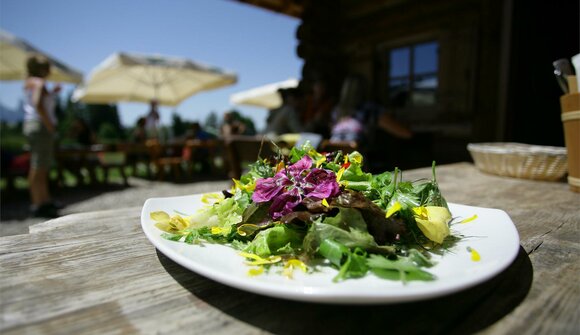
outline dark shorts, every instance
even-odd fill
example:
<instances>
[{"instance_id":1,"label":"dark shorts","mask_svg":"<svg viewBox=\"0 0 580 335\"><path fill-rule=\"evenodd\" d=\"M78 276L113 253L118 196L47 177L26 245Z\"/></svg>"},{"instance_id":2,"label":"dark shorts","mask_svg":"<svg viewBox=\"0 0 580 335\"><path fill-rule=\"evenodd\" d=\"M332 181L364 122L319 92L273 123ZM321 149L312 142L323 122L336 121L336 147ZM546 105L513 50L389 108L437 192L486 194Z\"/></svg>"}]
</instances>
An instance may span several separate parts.
<instances>
[{"instance_id":1,"label":"dark shorts","mask_svg":"<svg viewBox=\"0 0 580 335\"><path fill-rule=\"evenodd\" d=\"M23 134L27 137L30 148L30 167L34 169L42 168L49 169L51 166L54 156L54 135L50 133L42 123L41 121L31 120L23 122Z\"/></svg>"}]
</instances>

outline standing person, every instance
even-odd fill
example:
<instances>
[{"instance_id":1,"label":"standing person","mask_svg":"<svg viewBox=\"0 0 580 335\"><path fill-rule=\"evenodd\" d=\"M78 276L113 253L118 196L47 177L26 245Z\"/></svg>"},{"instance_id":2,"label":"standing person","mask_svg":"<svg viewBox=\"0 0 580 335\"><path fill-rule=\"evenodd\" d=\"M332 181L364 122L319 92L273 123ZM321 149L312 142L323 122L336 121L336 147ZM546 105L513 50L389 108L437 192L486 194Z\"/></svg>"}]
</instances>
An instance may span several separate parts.
<instances>
[{"instance_id":1,"label":"standing person","mask_svg":"<svg viewBox=\"0 0 580 335\"><path fill-rule=\"evenodd\" d=\"M61 89L57 84L51 92L46 88L46 79L50 73L50 63L45 57L38 55L28 57L27 64L28 76L25 81L24 90L25 99L23 107L24 113L23 133L27 138L31 153L30 166L28 177L31 201L31 212L36 217L54 218L58 216L58 210L49 191L49 172L54 155L54 139L56 130L55 103L55 96Z\"/></svg>"},{"instance_id":2,"label":"standing person","mask_svg":"<svg viewBox=\"0 0 580 335\"><path fill-rule=\"evenodd\" d=\"M158 126L160 117L158 110L158 101L154 98L150 103L150 110L146 117L146 127L149 138L156 139L158 138Z\"/></svg>"},{"instance_id":3,"label":"standing person","mask_svg":"<svg viewBox=\"0 0 580 335\"><path fill-rule=\"evenodd\" d=\"M305 107L302 111L302 122L305 126L305 131L317 133L323 136L323 138L330 138L331 118L332 110L336 104L336 98L329 79L322 76L318 75L314 80L311 86L311 90L308 95L305 101Z\"/></svg>"}]
</instances>

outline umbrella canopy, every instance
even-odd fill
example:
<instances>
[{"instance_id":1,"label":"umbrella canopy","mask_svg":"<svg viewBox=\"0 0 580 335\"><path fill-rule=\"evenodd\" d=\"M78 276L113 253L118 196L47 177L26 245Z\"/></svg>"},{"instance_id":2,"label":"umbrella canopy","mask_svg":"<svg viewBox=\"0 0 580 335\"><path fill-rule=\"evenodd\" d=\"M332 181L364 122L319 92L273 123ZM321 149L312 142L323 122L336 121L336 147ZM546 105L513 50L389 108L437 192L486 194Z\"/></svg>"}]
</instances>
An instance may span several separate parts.
<instances>
[{"instance_id":1,"label":"umbrella canopy","mask_svg":"<svg viewBox=\"0 0 580 335\"><path fill-rule=\"evenodd\" d=\"M85 84L73 92L73 100L89 103L112 103L124 101L131 102L149 102L156 99L160 105L175 106L187 98L198 92L217 88L235 83L238 79L235 74L226 72L218 68L200 64L187 59L157 55L145 55L122 53L115 53L107 58L93 70Z\"/></svg>"},{"instance_id":2,"label":"umbrella canopy","mask_svg":"<svg viewBox=\"0 0 580 335\"><path fill-rule=\"evenodd\" d=\"M298 86L298 80L292 78L284 81L273 83L236 93L230 96L230 102L234 104L243 105L249 105L271 109L279 107L282 103L282 100L278 92L279 89L288 88L293 88Z\"/></svg>"},{"instance_id":3,"label":"umbrella canopy","mask_svg":"<svg viewBox=\"0 0 580 335\"><path fill-rule=\"evenodd\" d=\"M47 80L57 82L82 83L82 73L64 64L52 57L32 46L28 43L3 30L0 30L0 80L22 80L26 78L27 74L26 62L29 56L34 53L42 55L48 59L51 64L51 72Z\"/></svg>"}]
</instances>

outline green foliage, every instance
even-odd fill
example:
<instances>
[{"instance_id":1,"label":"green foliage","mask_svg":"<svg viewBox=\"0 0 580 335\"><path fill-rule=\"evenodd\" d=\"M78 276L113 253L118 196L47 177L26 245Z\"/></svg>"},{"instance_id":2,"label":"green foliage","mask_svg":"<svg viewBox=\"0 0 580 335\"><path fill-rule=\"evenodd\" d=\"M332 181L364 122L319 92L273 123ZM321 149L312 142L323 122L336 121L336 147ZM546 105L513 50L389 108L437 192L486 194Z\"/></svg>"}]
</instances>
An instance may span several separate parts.
<instances>
[{"instance_id":1,"label":"green foliage","mask_svg":"<svg viewBox=\"0 0 580 335\"><path fill-rule=\"evenodd\" d=\"M114 125L107 123L102 123L97 134L99 141L100 142L104 144L113 144L118 142L122 140L123 138Z\"/></svg>"},{"instance_id":2,"label":"green foliage","mask_svg":"<svg viewBox=\"0 0 580 335\"><path fill-rule=\"evenodd\" d=\"M102 105L90 104L85 106L90 116L91 125L96 129L100 129L102 124L109 123L115 130L121 130L122 128L119 117L117 107L116 105Z\"/></svg>"},{"instance_id":3,"label":"green foliage","mask_svg":"<svg viewBox=\"0 0 580 335\"><path fill-rule=\"evenodd\" d=\"M207 117L204 124L204 130L209 133L215 136L219 136L219 122L217 114L215 111L212 111Z\"/></svg>"},{"instance_id":4,"label":"green foliage","mask_svg":"<svg viewBox=\"0 0 580 335\"><path fill-rule=\"evenodd\" d=\"M173 113L172 116L172 127L171 125L174 137L179 137L184 136L189 128L191 127L189 122L185 122L177 113Z\"/></svg>"},{"instance_id":5,"label":"green foliage","mask_svg":"<svg viewBox=\"0 0 580 335\"><path fill-rule=\"evenodd\" d=\"M0 145L3 150L16 153L22 152L27 141L25 137L22 132L22 124L10 125L3 122L0 125Z\"/></svg>"}]
</instances>

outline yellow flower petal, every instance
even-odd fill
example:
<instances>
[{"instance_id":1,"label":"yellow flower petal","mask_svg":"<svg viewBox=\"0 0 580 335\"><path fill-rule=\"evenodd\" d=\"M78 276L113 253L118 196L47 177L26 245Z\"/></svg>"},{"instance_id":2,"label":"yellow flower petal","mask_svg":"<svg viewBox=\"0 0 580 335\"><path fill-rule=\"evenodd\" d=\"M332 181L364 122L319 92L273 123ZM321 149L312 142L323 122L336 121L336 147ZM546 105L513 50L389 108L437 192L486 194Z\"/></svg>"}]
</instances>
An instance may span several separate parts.
<instances>
[{"instance_id":1,"label":"yellow flower petal","mask_svg":"<svg viewBox=\"0 0 580 335\"><path fill-rule=\"evenodd\" d=\"M250 192L254 191L255 187L256 187L256 183L255 180L253 181L252 182L247 184L246 187L246 191Z\"/></svg>"},{"instance_id":2,"label":"yellow flower petal","mask_svg":"<svg viewBox=\"0 0 580 335\"><path fill-rule=\"evenodd\" d=\"M460 222L460 223L464 224L462 223L467 223L473 221L478 218L477 214L474 215L468 218L464 219L461 221Z\"/></svg>"},{"instance_id":3,"label":"yellow flower petal","mask_svg":"<svg viewBox=\"0 0 580 335\"><path fill-rule=\"evenodd\" d=\"M414 208L415 215L415 219L419 228L428 239L434 242L441 244L446 237L450 234L448 223L451 219L451 214L447 208L435 206L425 206L427 207ZM426 217L424 216L426 211Z\"/></svg>"},{"instance_id":4,"label":"yellow flower petal","mask_svg":"<svg viewBox=\"0 0 580 335\"><path fill-rule=\"evenodd\" d=\"M276 164L275 173L277 173L283 169L284 169L285 166L283 161L279 161L277 165Z\"/></svg>"},{"instance_id":5,"label":"yellow flower petal","mask_svg":"<svg viewBox=\"0 0 580 335\"><path fill-rule=\"evenodd\" d=\"M361 163L362 165L363 158L362 153L361 155L358 151L354 151L348 155L348 159L350 162L354 162L360 165Z\"/></svg>"},{"instance_id":6,"label":"yellow flower petal","mask_svg":"<svg viewBox=\"0 0 580 335\"><path fill-rule=\"evenodd\" d=\"M177 231L183 230L189 227L189 222L184 219L184 218L178 215L176 215L169 220L169 224Z\"/></svg>"},{"instance_id":7,"label":"yellow flower petal","mask_svg":"<svg viewBox=\"0 0 580 335\"><path fill-rule=\"evenodd\" d=\"M222 234L224 232L224 228L215 226L213 227L211 227L211 234L215 235Z\"/></svg>"},{"instance_id":8,"label":"yellow flower petal","mask_svg":"<svg viewBox=\"0 0 580 335\"><path fill-rule=\"evenodd\" d=\"M238 253L245 258L253 259L253 261L249 261L245 262L246 264L251 265L258 265L271 264L276 263L282 260L283 259L279 256L270 256L267 258L263 258L257 255L249 253L243 252Z\"/></svg>"},{"instance_id":9,"label":"yellow flower petal","mask_svg":"<svg viewBox=\"0 0 580 335\"><path fill-rule=\"evenodd\" d=\"M396 201L388 210L386 213L386 218L388 218L394 214L395 213L401 210L401 206L400 202Z\"/></svg>"},{"instance_id":10,"label":"yellow flower petal","mask_svg":"<svg viewBox=\"0 0 580 335\"><path fill-rule=\"evenodd\" d=\"M246 258L255 259L261 259L261 257L255 254L248 253L244 252L240 252L239 254L244 257Z\"/></svg>"},{"instance_id":11,"label":"yellow flower petal","mask_svg":"<svg viewBox=\"0 0 580 335\"><path fill-rule=\"evenodd\" d=\"M307 271L307 266L301 261L297 259L291 259L286 262L285 267L293 267L301 269L302 271L306 273Z\"/></svg>"},{"instance_id":12,"label":"yellow flower petal","mask_svg":"<svg viewBox=\"0 0 580 335\"><path fill-rule=\"evenodd\" d=\"M304 263L297 259L291 259L286 262L286 263L282 272L283 275L288 278L291 279L293 278L293 273L295 268L299 268L300 269L304 272L306 273L307 271L307 267Z\"/></svg>"},{"instance_id":13,"label":"yellow flower petal","mask_svg":"<svg viewBox=\"0 0 580 335\"><path fill-rule=\"evenodd\" d=\"M413 211L415 215L416 216L420 217L422 219L426 219L428 218L428 214L426 208L422 206L418 207L416 207L412 208Z\"/></svg>"},{"instance_id":14,"label":"yellow flower petal","mask_svg":"<svg viewBox=\"0 0 580 335\"><path fill-rule=\"evenodd\" d=\"M266 259L263 259L251 261L246 261L245 263L248 265L260 265L273 264L281 261L283 259L279 256L271 256Z\"/></svg>"},{"instance_id":15,"label":"yellow flower petal","mask_svg":"<svg viewBox=\"0 0 580 335\"><path fill-rule=\"evenodd\" d=\"M248 275L252 277L260 275L264 272L264 267L260 266L261 267L253 268L249 269L248 271Z\"/></svg>"},{"instance_id":16,"label":"yellow flower petal","mask_svg":"<svg viewBox=\"0 0 580 335\"><path fill-rule=\"evenodd\" d=\"M155 223L155 226L159 229L165 232L172 233L174 232L173 228L169 223L169 221L164 221L166 222L159 222Z\"/></svg>"},{"instance_id":17,"label":"yellow flower petal","mask_svg":"<svg viewBox=\"0 0 580 335\"><path fill-rule=\"evenodd\" d=\"M471 256L471 260L475 262L477 262L481 260L480 254L474 249L470 247L467 248L468 252L470 252Z\"/></svg>"},{"instance_id":18,"label":"yellow flower petal","mask_svg":"<svg viewBox=\"0 0 580 335\"><path fill-rule=\"evenodd\" d=\"M240 180L234 179L232 179L234 183L234 188L233 186L234 193L236 189L239 190L250 192L251 192L255 189L256 183L255 185L255 181L253 181L245 185L240 182Z\"/></svg>"},{"instance_id":19,"label":"yellow flower petal","mask_svg":"<svg viewBox=\"0 0 580 335\"><path fill-rule=\"evenodd\" d=\"M239 181L241 180L233 179L232 179L234 183L235 188L241 190L245 189L244 188L244 185Z\"/></svg>"},{"instance_id":20,"label":"yellow flower petal","mask_svg":"<svg viewBox=\"0 0 580 335\"><path fill-rule=\"evenodd\" d=\"M322 199L321 204L326 207L327 207L328 209L329 205L327 201L327 199Z\"/></svg>"},{"instance_id":21,"label":"yellow flower petal","mask_svg":"<svg viewBox=\"0 0 580 335\"><path fill-rule=\"evenodd\" d=\"M308 153L308 155L312 157L316 157L320 155L322 155L315 150L316 149L311 149Z\"/></svg>"},{"instance_id":22,"label":"yellow flower petal","mask_svg":"<svg viewBox=\"0 0 580 335\"><path fill-rule=\"evenodd\" d=\"M150 213L150 217L152 220L160 222L161 221L166 221L170 220L170 215L167 213L163 211L156 211Z\"/></svg>"},{"instance_id":23,"label":"yellow flower petal","mask_svg":"<svg viewBox=\"0 0 580 335\"><path fill-rule=\"evenodd\" d=\"M345 172L345 168L342 168L337 172L336 177L337 182L340 182L341 179L344 172Z\"/></svg>"},{"instance_id":24,"label":"yellow flower petal","mask_svg":"<svg viewBox=\"0 0 580 335\"><path fill-rule=\"evenodd\" d=\"M201 201L206 204L212 204L220 201L224 199L226 197L221 193L207 193L203 195L202 196Z\"/></svg>"}]
</instances>

